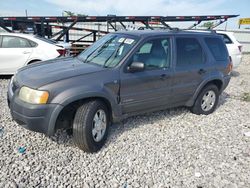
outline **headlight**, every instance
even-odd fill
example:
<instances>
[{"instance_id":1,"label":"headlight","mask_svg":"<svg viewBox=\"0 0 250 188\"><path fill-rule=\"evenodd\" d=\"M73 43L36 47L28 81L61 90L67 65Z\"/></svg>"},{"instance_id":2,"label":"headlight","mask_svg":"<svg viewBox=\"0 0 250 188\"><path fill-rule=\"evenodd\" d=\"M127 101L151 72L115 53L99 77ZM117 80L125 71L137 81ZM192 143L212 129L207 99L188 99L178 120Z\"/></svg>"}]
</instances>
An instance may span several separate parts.
<instances>
[{"instance_id":1,"label":"headlight","mask_svg":"<svg viewBox=\"0 0 250 188\"><path fill-rule=\"evenodd\" d=\"M46 104L48 100L49 96L49 93L46 91L41 91L33 89L23 86L20 90L19 94L19 98L24 101L28 103L35 104Z\"/></svg>"}]
</instances>

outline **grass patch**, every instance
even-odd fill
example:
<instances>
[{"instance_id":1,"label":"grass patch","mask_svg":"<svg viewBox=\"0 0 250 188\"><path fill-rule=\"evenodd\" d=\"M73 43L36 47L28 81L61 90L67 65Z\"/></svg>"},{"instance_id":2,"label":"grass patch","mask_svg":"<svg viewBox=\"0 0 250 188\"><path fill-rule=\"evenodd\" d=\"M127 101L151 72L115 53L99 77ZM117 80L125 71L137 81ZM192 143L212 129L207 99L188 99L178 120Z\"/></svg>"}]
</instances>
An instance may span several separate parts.
<instances>
[{"instance_id":1,"label":"grass patch","mask_svg":"<svg viewBox=\"0 0 250 188\"><path fill-rule=\"evenodd\" d=\"M241 86L245 84L245 81L243 79L240 84Z\"/></svg>"},{"instance_id":2,"label":"grass patch","mask_svg":"<svg viewBox=\"0 0 250 188\"><path fill-rule=\"evenodd\" d=\"M244 93L243 96L243 101L250 102L250 93Z\"/></svg>"}]
</instances>

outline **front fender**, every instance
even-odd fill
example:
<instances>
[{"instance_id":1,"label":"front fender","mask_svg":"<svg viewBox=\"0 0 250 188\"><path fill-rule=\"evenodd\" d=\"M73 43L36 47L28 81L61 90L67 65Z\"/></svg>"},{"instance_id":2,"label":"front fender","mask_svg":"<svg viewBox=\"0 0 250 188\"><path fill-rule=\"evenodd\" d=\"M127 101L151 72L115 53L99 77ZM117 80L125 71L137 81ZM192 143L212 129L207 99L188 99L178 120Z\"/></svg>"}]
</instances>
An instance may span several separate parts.
<instances>
[{"instance_id":1,"label":"front fender","mask_svg":"<svg viewBox=\"0 0 250 188\"><path fill-rule=\"evenodd\" d=\"M115 119L120 116L121 116L121 109L119 104L118 103L117 98L117 94L116 94L110 89L105 87L97 89L92 87L91 88L81 87L76 87L78 88L73 88L65 90L60 93L56 96L54 97L50 103L54 103L62 105L62 106L66 106L73 102L84 99L91 98L102 98L109 102L111 106L113 114L113 116Z\"/></svg>"}]
</instances>

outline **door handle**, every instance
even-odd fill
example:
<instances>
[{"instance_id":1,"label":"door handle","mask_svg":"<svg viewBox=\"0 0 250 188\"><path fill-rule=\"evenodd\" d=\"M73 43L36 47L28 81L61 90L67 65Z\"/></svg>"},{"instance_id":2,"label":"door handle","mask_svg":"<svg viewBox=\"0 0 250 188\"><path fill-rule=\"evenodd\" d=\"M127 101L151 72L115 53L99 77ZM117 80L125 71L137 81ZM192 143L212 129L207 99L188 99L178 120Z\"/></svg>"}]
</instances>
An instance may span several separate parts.
<instances>
[{"instance_id":1,"label":"door handle","mask_svg":"<svg viewBox=\"0 0 250 188\"><path fill-rule=\"evenodd\" d=\"M200 74L203 74L207 72L205 71L207 70L201 69L197 72Z\"/></svg>"},{"instance_id":2,"label":"door handle","mask_svg":"<svg viewBox=\"0 0 250 188\"><path fill-rule=\"evenodd\" d=\"M24 51L23 54L28 54L32 52L26 51Z\"/></svg>"},{"instance_id":3,"label":"door handle","mask_svg":"<svg viewBox=\"0 0 250 188\"><path fill-rule=\"evenodd\" d=\"M161 80L164 80L170 78L170 76L165 74L162 74L160 77Z\"/></svg>"}]
</instances>

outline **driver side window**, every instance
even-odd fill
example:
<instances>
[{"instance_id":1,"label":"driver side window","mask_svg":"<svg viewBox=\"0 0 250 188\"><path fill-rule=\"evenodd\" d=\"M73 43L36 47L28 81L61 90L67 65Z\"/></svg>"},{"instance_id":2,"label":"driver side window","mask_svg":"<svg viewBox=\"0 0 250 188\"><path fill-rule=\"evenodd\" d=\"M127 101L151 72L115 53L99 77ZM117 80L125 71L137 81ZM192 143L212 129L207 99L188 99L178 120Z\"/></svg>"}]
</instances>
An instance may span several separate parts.
<instances>
[{"instance_id":1,"label":"driver side window","mask_svg":"<svg viewBox=\"0 0 250 188\"><path fill-rule=\"evenodd\" d=\"M170 40L167 38L160 38L156 39L152 39L150 40L145 42L135 53L132 57L132 62L142 62L145 64L145 68L146 70L155 69L168 68L170 65Z\"/></svg>"}]
</instances>

